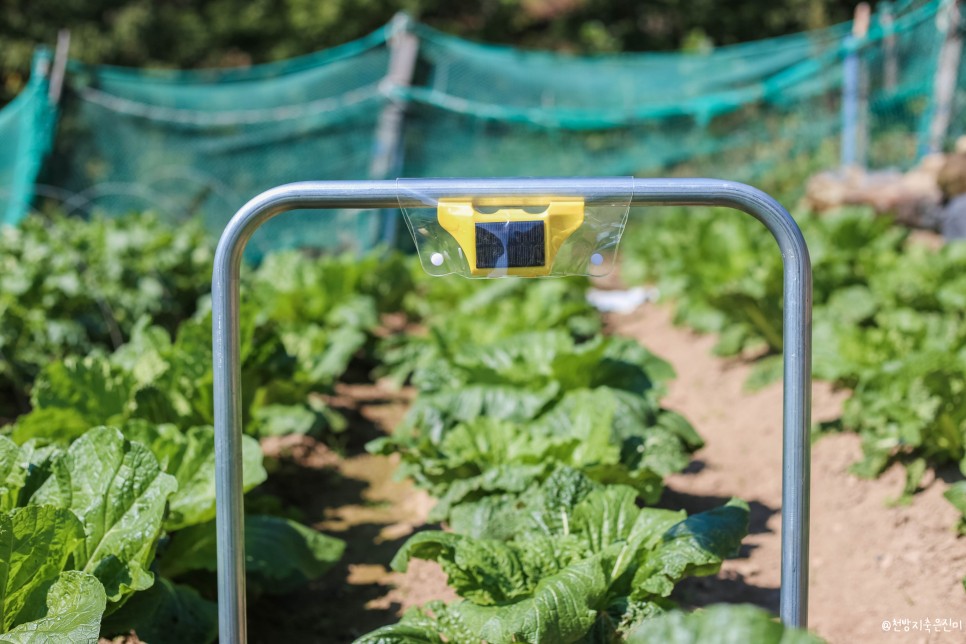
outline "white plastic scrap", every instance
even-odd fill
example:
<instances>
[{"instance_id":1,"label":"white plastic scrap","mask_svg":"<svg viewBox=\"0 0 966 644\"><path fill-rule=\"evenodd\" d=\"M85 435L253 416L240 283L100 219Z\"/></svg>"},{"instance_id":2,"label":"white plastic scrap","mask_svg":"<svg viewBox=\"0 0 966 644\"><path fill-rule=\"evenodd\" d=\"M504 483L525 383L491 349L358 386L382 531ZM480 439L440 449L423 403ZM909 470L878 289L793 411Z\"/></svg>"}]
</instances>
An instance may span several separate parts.
<instances>
[{"instance_id":1,"label":"white plastic scrap","mask_svg":"<svg viewBox=\"0 0 966 644\"><path fill-rule=\"evenodd\" d=\"M598 310L602 312L629 313L646 302L654 301L658 298L659 292L657 288L636 287L626 290L611 290L589 289L586 295L587 301Z\"/></svg>"}]
</instances>

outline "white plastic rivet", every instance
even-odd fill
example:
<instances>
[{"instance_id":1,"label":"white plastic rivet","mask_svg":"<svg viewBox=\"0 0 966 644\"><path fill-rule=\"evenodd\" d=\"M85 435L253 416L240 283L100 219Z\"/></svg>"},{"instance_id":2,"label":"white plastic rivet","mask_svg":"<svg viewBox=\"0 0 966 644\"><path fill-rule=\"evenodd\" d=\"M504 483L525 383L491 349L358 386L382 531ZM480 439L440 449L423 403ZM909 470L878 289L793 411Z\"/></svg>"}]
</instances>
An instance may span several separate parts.
<instances>
[{"instance_id":1,"label":"white plastic rivet","mask_svg":"<svg viewBox=\"0 0 966 644\"><path fill-rule=\"evenodd\" d=\"M430 258L430 262L435 266L440 266L444 263L444 258L442 254L438 252L432 254Z\"/></svg>"},{"instance_id":2,"label":"white plastic rivet","mask_svg":"<svg viewBox=\"0 0 966 644\"><path fill-rule=\"evenodd\" d=\"M595 253L591 256L590 260L593 265L598 266L602 264L604 260L603 256L599 253Z\"/></svg>"}]
</instances>

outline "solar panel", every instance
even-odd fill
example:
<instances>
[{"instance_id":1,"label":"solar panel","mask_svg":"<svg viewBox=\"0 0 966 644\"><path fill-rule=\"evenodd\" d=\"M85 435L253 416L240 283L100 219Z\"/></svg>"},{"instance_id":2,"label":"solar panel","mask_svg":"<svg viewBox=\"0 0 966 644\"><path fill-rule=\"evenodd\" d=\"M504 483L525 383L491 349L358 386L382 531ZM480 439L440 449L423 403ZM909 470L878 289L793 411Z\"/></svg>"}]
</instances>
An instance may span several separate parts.
<instances>
[{"instance_id":1,"label":"solar panel","mask_svg":"<svg viewBox=\"0 0 966 644\"><path fill-rule=\"evenodd\" d=\"M478 269L536 267L546 265L545 226L543 221L510 221L506 222L476 223L476 264Z\"/></svg>"}]
</instances>

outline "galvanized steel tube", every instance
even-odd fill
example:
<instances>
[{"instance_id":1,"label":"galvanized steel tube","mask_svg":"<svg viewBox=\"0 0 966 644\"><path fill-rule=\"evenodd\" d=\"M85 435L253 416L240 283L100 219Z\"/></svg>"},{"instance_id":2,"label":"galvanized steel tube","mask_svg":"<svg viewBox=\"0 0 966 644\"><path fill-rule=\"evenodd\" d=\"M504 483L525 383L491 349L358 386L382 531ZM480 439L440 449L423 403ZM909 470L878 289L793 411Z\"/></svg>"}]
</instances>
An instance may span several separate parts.
<instances>
[{"instance_id":1,"label":"galvanized steel tube","mask_svg":"<svg viewBox=\"0 0 966 644\"><path fill-rule=\"evenodd\" d=\"M236 213L223 232L216 251L212 284L218 563L219 635L222 643L247 642L241 438L241 372L239 338L239 274L244 247L256 229L277 214L296 209L381 208L423 206L427 198L470 196L508 196L531 195L582 196L589 204L626 200L627 178L571 178L515 179L447 179L407 180L402 187L413 194L402 194L396 181L336 181L295 183L273 188L252 199ZM634 179L631 205L716 205L742 210L762 222L774 236L784 259L784 372L781 620L788 625L805 626L807 622L811 371L811 268L806 244L796 223L780 204L763 192L741 183L704 179Z\"/></svg>"}]
</instances>

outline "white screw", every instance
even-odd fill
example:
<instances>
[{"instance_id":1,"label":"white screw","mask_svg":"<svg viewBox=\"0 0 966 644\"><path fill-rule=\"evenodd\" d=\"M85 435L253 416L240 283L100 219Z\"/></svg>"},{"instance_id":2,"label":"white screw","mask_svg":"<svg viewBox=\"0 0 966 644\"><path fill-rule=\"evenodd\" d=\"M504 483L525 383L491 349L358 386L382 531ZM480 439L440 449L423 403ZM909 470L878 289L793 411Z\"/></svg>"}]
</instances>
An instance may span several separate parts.
<instances>
[{"instance_id":1,"label":"white screw","mask_svg":"<svg viewBox=\"0 0 966 644\"><path fill-rule=\"evenodd\" d=\"M598 266L602 264L604 260L603 256L599 253L595 253L591 256L590 260L593 265Z\"/></svg>"},{"instance_id":2,"label":"white screw","mask_svg":"<svg viewBox=\"0 0 966 644\"><path fill-rule=\"evenodd\" d=\"M430 258L430 262L435 266L440 266L444 263L444 258L442 254L438 252L432 254Z\"/></svg>"}]
</instances>

